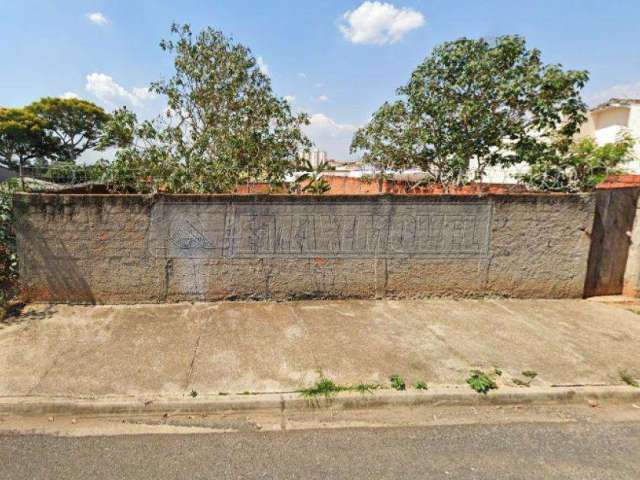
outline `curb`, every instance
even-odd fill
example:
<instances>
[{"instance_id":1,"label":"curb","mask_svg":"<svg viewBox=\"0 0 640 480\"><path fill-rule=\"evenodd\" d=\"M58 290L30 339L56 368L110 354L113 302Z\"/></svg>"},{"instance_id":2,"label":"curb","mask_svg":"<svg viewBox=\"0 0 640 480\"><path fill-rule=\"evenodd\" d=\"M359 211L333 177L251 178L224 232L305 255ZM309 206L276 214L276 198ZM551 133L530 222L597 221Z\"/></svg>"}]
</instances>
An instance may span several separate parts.
<instances>
[{"instance_id":1,"label":"curb","mask_svg":"<svg viewBox=\"0 0 640 480\"><path fill-rule=\"evenodd\" d=\"M175 414L256 411L312 410L316 408L348 409L371 408L390 406L430 406L434 407L541 404L577 404L590 402L623 403L640 402L640 389L627 386L600 386L596 387L551 387L505 388L482 395L460 388L435 388L426 392L377 392L373 394L341 393L328 401L323 398L313 403L296 393L239 395L210 395L193 398L162 396L108 396L92 398L86 397L0 397L0 415L43 415L47 414L72 415L147 414Z\"/></svg>"}]
</instances>

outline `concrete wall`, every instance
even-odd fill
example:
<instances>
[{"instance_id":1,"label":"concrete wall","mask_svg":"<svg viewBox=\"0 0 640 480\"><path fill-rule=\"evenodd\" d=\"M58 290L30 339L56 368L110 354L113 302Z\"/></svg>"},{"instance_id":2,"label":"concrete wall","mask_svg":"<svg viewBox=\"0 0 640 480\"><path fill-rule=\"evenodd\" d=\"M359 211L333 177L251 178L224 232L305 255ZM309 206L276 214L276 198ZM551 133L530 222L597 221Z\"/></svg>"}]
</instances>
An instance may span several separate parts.
<instances>
[{"instance_id":1,"label":"concrete wall","mask_svg":"<svg viewBox=\"0 0 640 480\"><path fill-rule=\"evenodd\" d=\"M622 188L608 188L603 184L596 192L596 213L593 226L587 277L585 285L585 296L616 295L623 293L624 278L630 251L630 236L636 216L636 207L640 191L638 187Z\"/></svg>"},{"instance_id":2,"label":"concrete wall","mask_svg":"<svg viewBox=\"0 0 640 480\"><path fill-rule=\"evenodd\" d=\"M27 301L115 303L226 299L230 298L389 297L500 295L518 297L582 297L595 207L590 195L386 196L154 196L18 194L15 203L18 210L17 234L22 286Z\"/></svg>"}]
</instances>

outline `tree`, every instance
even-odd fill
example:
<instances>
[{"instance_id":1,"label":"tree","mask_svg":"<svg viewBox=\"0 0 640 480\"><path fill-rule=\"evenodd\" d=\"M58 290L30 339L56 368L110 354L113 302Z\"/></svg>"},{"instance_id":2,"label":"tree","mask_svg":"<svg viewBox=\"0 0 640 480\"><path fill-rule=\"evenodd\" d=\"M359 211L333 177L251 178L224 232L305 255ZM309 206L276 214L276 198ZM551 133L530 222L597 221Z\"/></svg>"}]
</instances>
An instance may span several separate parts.
<instances>
[{"instance_id":1,"label":"tree","mask_svg":"<svg viewBox=\"0 0 640 480\"><path fill-rule=\"evenodd\" d=\"M0 162L10 168L18 167L22 178L23 168L29 161L37 158L46 157L56 152L57 144L46 135L46 122L30 111L20 108L0 108Z\"/></svg>"},{"instance_id":2,"label":"tree","mask_svg":"<svg viewBox=\"0 0 640 480\"><path fill-rule=\"evenodd\" d=\"M622 165L634 158L633 149L635 142L632 136L627 133L620 136L615 142L599 146L592 137L588 137L576 140L569 148L566 154L559 156L541 157L531 164L530 170L519 178L524 184L531 188L544 191L571 192L587 191L591 190L608 176L620 173Z\"/></svg>"},{"instance_id":3,"label":"tree","mask_svg":"<svg viewBox=\"0 0 640 480\"><path fill-rule=\"evenodd\" d=\"M40 118L45 122L46 133L57 143L59 149L55 156L58 160L75 162L80 155L86 151L98 147L103 129L110 117L102 108L88 101L73 98L67 99L61 98L45 97L29 105L26 109Z\"/></svg>"},{"instance_id":4,"label":"tree","mask_svg":"<svg viewBox=\"0 0 640 480\"><path fill-rule=\"evenodd\" d=\"M351 152L361 150L365 152L362 159L364 163L373 167L374 171L373 177L377 179L379 192L381 192L386 173L390 169L401 170L412 166L417 162L416 141L409 141L416 136L405 104L399 100L393 103L385 102L375 114L370 122L364 127L358 130L354 135L351 146Z\"/></svg>"},{"instance_id":5,"label":"tree","mask_svg":"<svg viewBox=\"0 0 640 480\"><path fill-rule=\"evenodd\" d=\"M120 153L120 158L136 159L136 163L148 164L148 157L161 157L164 163L173 165L178 170L169 176L178 183L169 182L168 188L177 189L189 188L196 192L228 192L244 181L266 181L273 185L282 184L287 173L294 169L299 151L311 145L301 127L309 123L305 114L294 115L288 103L273 94L269 78L261 71L249 49L224 36L221 32L208 28L194 36L188 25L173 25L171 31L178 39L160 42L161 49L174 54L175 75L169 79L151 84L151 90L168 98L168 107L165 124L147 122L144 134L146 147L135 147ZM191 179L183 186L178 179Z\"/></svg>"},{"instance_id":6,"label":"tree","mask_svg":"<svg viewBox=\"0 0 640 480\"><path fill-rule=\"evenodd\" d=\"M389 129L399 128L395 135L403 145L400 153L407 154L407 164L420 167L437 181L443 183L466 180L472 159L477 162L476 179L481 179L486 167L494 165L506 166L521 161L532 163L541 157L557 156L567 152L572 138L585 118L586 107L580 96L580 91L589 78L586 71L563 70L561 65L544 65L538 49L527 49L525 40L518 36L502 36L492 42L464 38L438 46L413 72L409 82L398 90L403 108L396 107L398 112L404 111ZM355 134L352 150L364 149L370 155L375 149L382 150L384 142L369 131L372 124L388 125L389 114L385 108L376 113L368 126Z\"/></svg>"}]
</instances>

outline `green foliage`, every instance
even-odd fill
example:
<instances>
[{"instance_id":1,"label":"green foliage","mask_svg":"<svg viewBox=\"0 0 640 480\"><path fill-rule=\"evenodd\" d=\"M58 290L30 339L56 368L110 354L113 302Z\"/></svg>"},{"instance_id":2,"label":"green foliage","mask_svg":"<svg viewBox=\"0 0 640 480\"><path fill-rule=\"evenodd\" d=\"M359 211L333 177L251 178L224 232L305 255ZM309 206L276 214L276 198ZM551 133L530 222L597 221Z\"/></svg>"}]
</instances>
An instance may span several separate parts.
<instances>
[{"instance_id":1,"label":"green foliage","mask_svg":"<svg viewBox=\"0 0 640 480\"><path fill-rule=\"evenodd\" d=\"M300 390L301 395L308 399L308 400L317 402L318 398L322 396L328 401L338 393L349 388L337 385L330 379L321 374L319 380L311 387Z\"/></svg>"},{"instance_id":2,"label":"green foliage","mask_svg":"<svg viewBox=\"0 0 640 480\"><path fill-rule=\"evenodd\" d=\"M487 394L490 390L499 388L498 387L491 375L477 369L470 372L470 377L465 381L472 389L478 393Z\"/></svg>"},{"instance_id":3,"label":"green foliage","mask_svg":"<svg viewBox=\"0 0 640 480\"><path fill-rule=\"evenodd\" d=\"M195 36L188 25L174 25L170 28L176 39L161 41L161 48L174 56L175 74L167 80L153 83L150 90L167 98L168 108L164 117L139 125L132 113L121 111L115 113L113 123L106 125L106 140L123 147L117 152L113 167L108 173L111 188L116 191L194 193L232 192L240 183L247 181L263 181L275 186L283 184L286 175L295 169L298 151L311 145L301 128L309 122L305 114L294 115L288 103L273 94L270 80L259 68L249 49L209 27Z\"/></svg>"},{"instance_id":4,"label":"green foliage","mask_svg":"<svg viewBox=\"0 0 640 480\"><path fill-rule=\"evenodd\" d=\"M401 391L407 390L406 389L406 384L404 380L400 375L396 374L390 376L389 381L390 379L391 387L396 390Z\"/></svg>"},{"instance_id":5,"label":"green foliage","mask_svg":"<svg viewBox=\"0 0 640 480\"><path fill-rule=\"evenodd\" d=\"M428 390L428 384L425 382L421 380L417 380L413 387L419 390Z\"/></svg>"},{"instance_id":6,"label":"green foliage","mask_svg":"<svg viewBox=\"0 0 640 480\"><path fill-rule=\"evenodd\" d=\"M522 372L522 375L532 380L536 377L537 377L538 373L534 371L528 370Z\"/></svg>"},{"instance_id":7,"label":"green foliage","mask_svg":"<svg viewBox=\"0 0 640 480\"><path fill-rule=\"evenodd\" d=\"M354 385L349 388L350 390L358 392L362 394L362 395L367 394L372 394L374 390L380 389L382 385L376 384L359 383L359 384Z\"/></svg>"},{"instance_id":8,"label":"green foliage","mask_svg":"<svg viewBox=\"0 0 640 480\"><path fill-rule=\"evenodd\" d=\"M328 162L322 162L314 167L309 160L305 160L298 166L304 173L297 178L293 185L293 191L299 191L316 195L321 195L330 191L331 187L329 183L323 177L323 173L327 171L332 171L336 169L328 164Z\"/></svg>"},{"instance_id":9,"label":"green foliage","mask_svg":"<svg viewBox=\"0 0 640 480\"><path fill-rule=\"evenodd\" d=\"M25 110L35 115L44 122L46 135L55 146L55 150L48 155L60 161L69 162L75 162L80 155L86 151L97 147L100 143L103 129L110 117L102 108L88 101L73 98L67 99L63 98L45 97L29 105Z\"/></svg>"},{"instance_id":10,"label":"green foliage","mask_svg":"<svg viewBox=\"0 0 640 480\"><path fill-rule=\"evenodd\" d=\"M0 108L0 162L6 166L12 168L19 166L21 168L34 159L51 155L56 151L56 144L46 134L46 122L35 114L25 109L19 108Z\"/></svg>"},{"instance_id":11,"label":"green foliage","mask_svg":"<svg viewBox=\"0 0 640 480\"><path fill-rule=\"evenodd\" d=\"M43 166L52 161L74 162L86 150L98 147L103 128L110 116L101 108L84 100L46 97L39 100L24 108L0 108L0 162L10 168L23 167L32 164Z\"/></svg>"},{"instance_id":12,"label":"green foliage","mask_svg":"<svg viewBox=\"0 0 640 480\"><path fill-rule=\"evenodd\" d=\"M12 194L17 188L15 181L11 180L0 184L0 320L4 317L7 311L6 305L14 294L18 271L18 261L16 253L14 222L14 214L12 202Z\"/></svg>"},{"instance_id":13,"label":"green foliage","mask_svg":"<svg viewBox=\"0 0 640 480\"><path fill-rule=\"evenodd\" d=\"M636 388L640 388L640 384L636 380L627 370L620 370L619 373L621 380L628 385Z\"/></svg>"},{"instance_id":14,"label":"green foliage","mask_svg":"<svg viewBox=\"0 0 640 480\"><path fill-rule=\"evenodd\" d=\"M520 175L520 181L531 188L543 191L568 192L590 191L609 175L620 173L620 166L634 158L633 148L635 143L632 136L625 134L612 143L599 146L594 139L589 137L580 139L571 144L567 152L559 155L541 156L532 162L530 170L525 174Z\"/></svg>"},{"instance_id":15,"label":"green foliage","mask_svg":"<svg viewBox=\"0 0 640 480\"><path fill-rule=\"evenodd\" d=\"M374 115L368 125L356 132L351 147L352 151L363 150L365 159L382 169L418 167L426 172L428 180L444 184L465 182L472 159L477 162L476 178L480 178L487 167L495 165L507 166L522 161L532 163L540 157L550 157L567 150L570 141L584 119L586 108L579 92L589 78L586 71L563 70L561 65L543 65L540 50L526 48L525 40L518 36L502 36L492 42L464 38L439 45L412 73L410 81L397 92L404 98L392 103L385 103Z\"/></svg>"},{"instance_id":16,"label":"green foliage","mask_svg":"<svg viewBox=\"0 0 640 480\"><path fill-rule=\"evenodd\" d=\"M9 296L6 291L17 276L18 260L16 254L16 250L14 224L14 217L12 201L12 194L18 188L13 180L0 184L0 290L3 291L5 299Z\"/></svg>"}]
</instances>

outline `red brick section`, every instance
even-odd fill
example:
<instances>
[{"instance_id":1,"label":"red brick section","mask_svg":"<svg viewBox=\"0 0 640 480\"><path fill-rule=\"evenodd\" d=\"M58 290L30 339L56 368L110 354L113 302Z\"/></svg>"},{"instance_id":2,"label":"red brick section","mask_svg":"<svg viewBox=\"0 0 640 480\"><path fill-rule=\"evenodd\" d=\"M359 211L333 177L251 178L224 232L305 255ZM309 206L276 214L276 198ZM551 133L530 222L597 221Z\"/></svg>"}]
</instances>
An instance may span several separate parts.
<instances>
[{"instance_id":1,"label":"red brick section","mask_svg":"<svg viewBox=\"0 0 640 480\"><path fill-rule=\"evenodd\" d=\"M625 175L613 175L608 177L602 182L596 186L596 189L604 190L608 189L627 188L640 187L640 175L627 174Z\"/></svg>"},{"instance_id":2,"label":"red brick section","mask_svg":"<svg viewBox=\"0 0 640 480\"><path fill-rule=\"evenodd\" d=\"M485 193L498 194L527 193L525 186L514 184L476 183L460 186L449 186L448 191L441 185L426 185L415 187L410 183L405 181L385 180L382 185L382 192L376 180L370 181L354 177L326 176L325 180L330 184L331 188L325 195L351 195L385 193L389 193L401 195L428 195L439 194L462 195ZM270 193L269 185L265 183L242 184L235 190L236 194ZM277 191L276 193L286 193Z\"/></svg>"}]
</instances>

